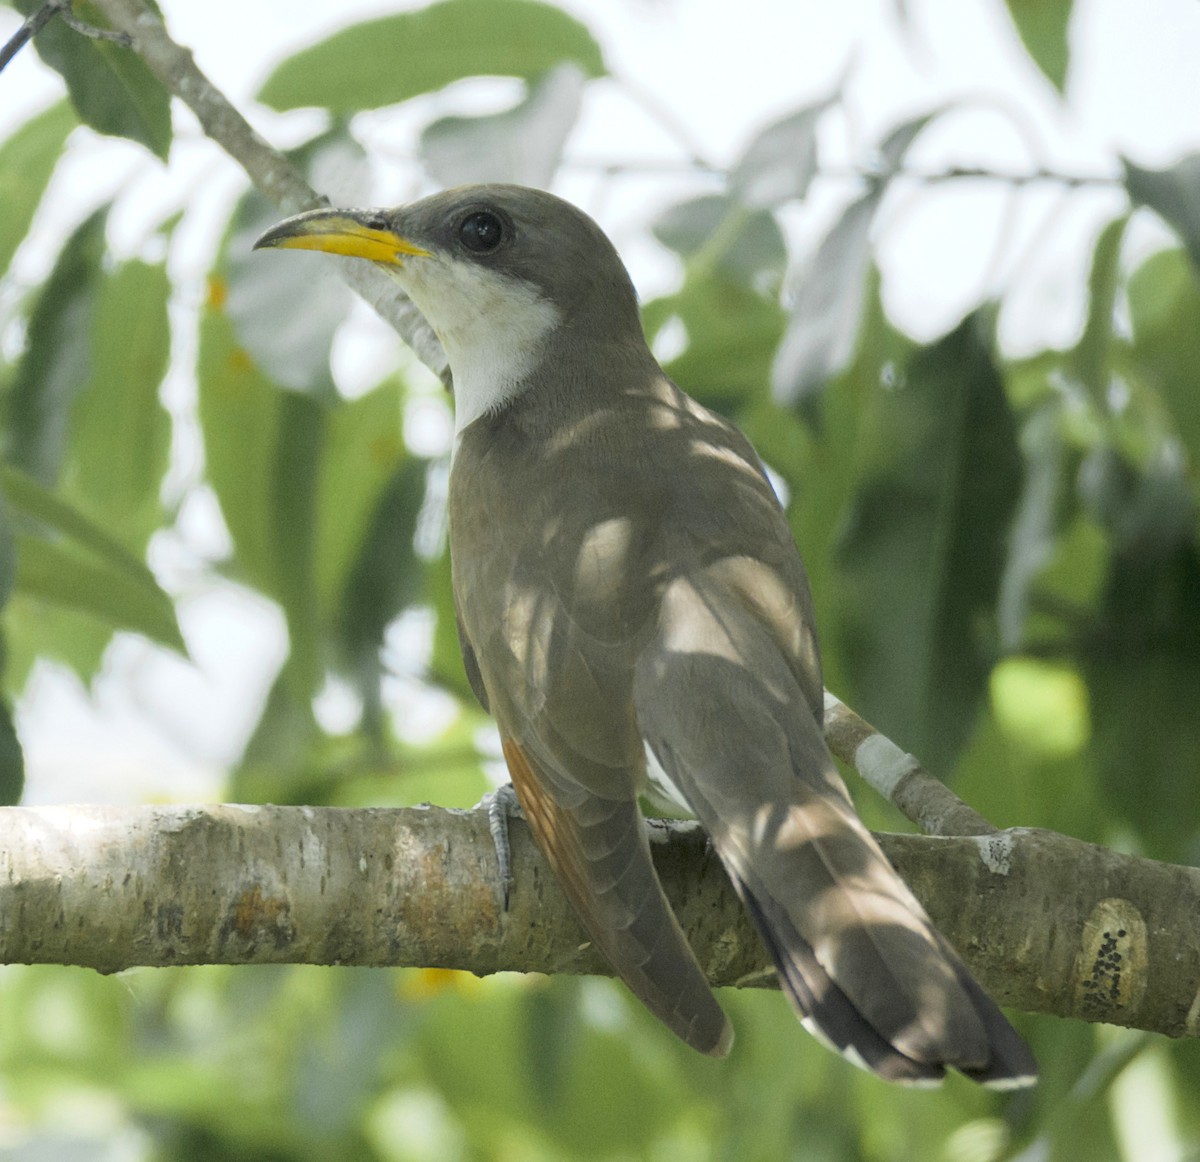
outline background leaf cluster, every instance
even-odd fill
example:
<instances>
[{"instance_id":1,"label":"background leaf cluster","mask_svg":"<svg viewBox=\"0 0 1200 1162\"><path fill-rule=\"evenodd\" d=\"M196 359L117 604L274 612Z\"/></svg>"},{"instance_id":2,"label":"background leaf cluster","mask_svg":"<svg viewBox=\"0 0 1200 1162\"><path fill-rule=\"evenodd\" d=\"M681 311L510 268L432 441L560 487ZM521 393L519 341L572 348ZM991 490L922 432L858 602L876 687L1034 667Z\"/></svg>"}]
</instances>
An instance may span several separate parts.
<instances>
[{"instance_id":1,"label":"background leaf cluster","mask_svg":"<svg viewBox=\"0 0 1200 1162\"><path fill-rule=\"evenodd\" d=\"M830 687L1000 824L1040 825L1182 863L1200 859L1200 159L1155 171L1124 163L1125 206L1095 241L1086 322L1073 346L1012 359L996 341L999 301L980 302L943 335L923 344L894 327L882 305L875 259L886 208L913 142L950 110L928 110L881 133L841 211L809 253L794 253L787 222L823 167L823 133L842 108L837 90L751 132L729 170L644 223L683 271L677 289L644 304L644 323L673 377L744 427L775 474L812 576ZM4 700L0 704L0 802L19 800L23 765L11 710L38 659L53 659L92 683L114 634L136 633L184 654L177 612L187 593L146 564L196 489L215 497L226 534L223 550L195 564L199 577L239 584L279 609L289 646L227 788L235 800L340 804L474 801L484 789L478 727L457 657L440 505L446 466L405 443L405 419L430 388L407 364L351 399L339 390L329 360L350 300L301 256L247 255L250 240L277 212L251 192L234 208L189 322L164 260L114 260L107 242L107 206L76 226L44 281L7 297L0 371L0 588ZM1200 1152L1200 1059L1195 1050L1080 1026L1026 1022L1047 1078L1040 1090L1005 1101L961 1084L919 1099L860 1076L798 1034L773 995L729 997L740 1039L727 1067L692 1059L604 981L464 980L442 974L281 970L131 973L119 984L73 973L28 969L0 980L0 1078L34 1145L64 1158L82 1142L132 1143L133 1156L168 1159L777 1158L952 1159L1122 1157L1117 1126L1131 1075ZM444 0L344 29L277 65L258 96L270 108L323 108L327 127L294 155L309 173L367 174L352 117L483 74L518 78L525 94L505 113L428 120L419 157L438 184L490 178L549 181L587 88L609 76L600 43L579 20L539 0ZM127 137L165 159L172 139L168 98L127 52L52 27L36 48L65 79L68 98L30 120L0 146L0 267L6 268L26 235L76 124ZM1061 92L1067 75L1070 4L1008 4L1030 57ZM394 728L386 692L396 680L418 682L458 704L451 726L419 746ZM1131 213L1157 213L1177 242L1135 262L1123 244ZM332 680L351 688L359 712L351 730L324 727L315 703ZM398 661L390 641L400 625L426 627L424 654ZM195 390L182 413L162 403L173 358ZM187 430L203 465L186 489L172 483ZM52 1116L71 1093L95 1099L69 1133ZM178 216L151 226L168 253ZM895 827L896 818L864 800L871 822Z\"/></svg>"}]
</instances>

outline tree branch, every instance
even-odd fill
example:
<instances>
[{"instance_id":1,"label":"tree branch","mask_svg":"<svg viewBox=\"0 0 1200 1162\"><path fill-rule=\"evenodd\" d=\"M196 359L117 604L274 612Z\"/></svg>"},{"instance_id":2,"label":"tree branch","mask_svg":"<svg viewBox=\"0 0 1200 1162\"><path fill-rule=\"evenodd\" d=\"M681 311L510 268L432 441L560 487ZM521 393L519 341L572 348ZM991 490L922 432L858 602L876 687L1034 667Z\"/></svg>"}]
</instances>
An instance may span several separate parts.
<instances>
[{"instance_id":1,"label":"tree branch","mask_svg":"<svg viewBox=\"0 0 1200 1162\"><path fill-rule=\"evenodd\" d=\"M4 69L22 48L47 24L57 15L64 18L70 7L70 0L48 0L27 17L17 31L0 49L0 72Z\"/></svg>"},{"instance_id":2,"label":"tree branch","mask_svg":"<svg viewBox=\"0 0 1200 1162\"><path fill-rule=\"evenodd\" d=\"M928 835L965 836L993 834L999 830L936 779L927 773L914 756L905 752L827 690L825 694L825 738L833 754L856 771L874 789Z\"/></svg>"},{"instance_id":3,"label":"tree branch","mask_svg":"<svg viewBox=\"0 0 1200 1162\"><path fill-rule=\"evenodd\" d=\"M161 808L72 806L0 809L0 962L80 964L106 973L137 965L302 963L449 967L484 975L503 970L602 974L606 967L589 945L522 820L512 821L514 888L510 911L505 914L486 811L409 810L220 806ZM985 986L1002 1002L1024 1009L1178 1035L1200 1036L1200 871L1114 853L1049 831L1017 830L976 837L881 836L886 852ZM659 873L702 964L716 985L773 985L764 948L695 825L654 822L652 840Z\"/></svg>"},{"instance_id":4,"label":"tree branch","mask_svg":"<svg viewBox=\"0 0 1200 1162\"><path fill-rule=\"evenodd\" d=\"M94 0L114 28L131 37L134 49L155 77L194 112L204 132L242 166L257 189L286 215L329 205L328 199L311 189L289 159L265 141L197 66L190 52L171 39L161 18L142 0ZM342 279L378 311L424 363L450 387L449 365L441 345L421 314L395 282L373 264L347 259L338 259Z\"/></svg>"}]
</instances>

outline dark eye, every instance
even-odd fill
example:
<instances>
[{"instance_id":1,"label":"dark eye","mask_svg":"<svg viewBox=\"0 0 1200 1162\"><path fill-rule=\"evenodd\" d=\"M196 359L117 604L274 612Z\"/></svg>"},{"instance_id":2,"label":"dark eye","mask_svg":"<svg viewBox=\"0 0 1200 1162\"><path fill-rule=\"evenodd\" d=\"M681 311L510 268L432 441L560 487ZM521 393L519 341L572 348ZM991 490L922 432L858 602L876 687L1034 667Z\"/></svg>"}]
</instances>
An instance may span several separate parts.
<instances>
[{"instance_id":1,"label":"dark eye","mask_svg":"<svg viewBox=\"0 0 1200 1162\"><path fill-rule=\"evenodd\" d=\"M459 229L459 237L465 247L475 253L482 254L494 250L502 240L504 232L503 224L499 217L490 211L479 211L471 214L463 221Z\"/></svg>"}]
</instances>

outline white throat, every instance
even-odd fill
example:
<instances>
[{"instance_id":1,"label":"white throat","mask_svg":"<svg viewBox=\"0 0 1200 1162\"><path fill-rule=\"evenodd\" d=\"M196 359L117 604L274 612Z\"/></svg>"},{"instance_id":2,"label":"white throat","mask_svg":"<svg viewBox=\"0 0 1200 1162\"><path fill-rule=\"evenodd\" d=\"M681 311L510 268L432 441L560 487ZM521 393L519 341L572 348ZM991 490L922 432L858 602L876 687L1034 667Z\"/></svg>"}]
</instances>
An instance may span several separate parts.
<instances>
[{"instance_id":1,"label":"white throat","mask_svg":"<svg viewBox=\"0 0 1200 1162\"><path fill-rule=\"evenodd\" d=\"M432 256L406 259L403 268L391 270L432 327L445 349L453 376L456 437L476 419L496 409L519 392L526 379L540 361L546 338L559 321L559 311L529 283L469 262Z\"/></svg>"}]
</instances>

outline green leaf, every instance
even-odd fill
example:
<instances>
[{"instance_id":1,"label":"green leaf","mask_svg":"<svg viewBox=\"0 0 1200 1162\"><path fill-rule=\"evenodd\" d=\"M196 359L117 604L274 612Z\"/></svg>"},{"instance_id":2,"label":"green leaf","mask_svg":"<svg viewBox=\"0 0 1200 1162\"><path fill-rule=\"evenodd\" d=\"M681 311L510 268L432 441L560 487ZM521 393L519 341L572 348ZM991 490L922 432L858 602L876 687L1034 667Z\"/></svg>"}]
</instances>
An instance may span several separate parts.
<instances>
[{"instance_id":1,"label":"green leaf","mask_svg":"<svg viewBox=\"0 0 1200 1162\"><path fill-rule=\"evenodd\" d=\"M1179 234L1199 275L1200 273L1200 153L1194 153L1184 158L1173 166L1163 170L1143 169L1127 159L1123 159L1126 189L1134 203L1147 206L1155 211Z\"/></svg>"},{"instance_id":2,"label":"green leaf","mask_svg":"<svg viewBox=\"0 0 1200 1162\"><path fill-rule=\"evenodd\" d=\"M1049 760L1070 758L1079 753L1091 737L1086 688L1076 668L1060 663L1048 663L1034 658L1012 655L1000 662L992 672L990 685L993 712L1002 730L1012 738L1013 745L1032 755Z\"/></svg>"},{"instance_id":3,"label":"green leaf","mask_svg":"<svg viewBox=\"0 0 1200 1162\"><path fill-rule=\"evenodd\" d=\"M17 469L0 465L0 490L13 510L52 530L140 583L156 585L153 574L140 558L66 499L42 487L39 483Z\"/></svg>"},{"instance_id":4,"label":"green leaf","mask_svg":"<svg viewBox=\"0 0 1200 1162\"><path fill-rule=\"evenodd\" d=\"M813 592L817 622L827 646L833 645L832 632L840 617L839 595L842 582L834 561L847 513L860 482L859 452L881 399L881 390L894 384L901 369L906 367L918 347L889 324L880 299L878 274L872 267L866 277L864 317L856 353L849 367L831 382L821 396L819 414L806 423L799 409L787 407L766 395L737 411L737 420L771 468L782 476L790 491L788 517L806 565ZM824 650L825 681L832 690L847 694L851 687L838 649Z\"/></svg>"},{"instance_id":5,"label":"green leaf","mask_svg":"<svg viewBox=\"0 0 1200 1162\"><path fill-rule=\"evenodd\" d=\"M1070 1069L1062 1051L1070 1042L1060 1034L1051 1045L1056 1051L1050 1061L1044 1052L1038 1055L1048 1084L1038 1085L1037 1103L1041 1106L1040 1116L1030 1121L1039 1131L1018 1157L1056 1162L1072 1162L1084 1158L1137 1157L1138 1150L1120 1146L1122 1135L1114 1134L1114 1112L1129 1100L1116 1094L1123 1072L1140 1057L1151 1058L1155 1049L1153 1034L1125 1029L1112 1031L1114 1036L1089 1040L1087 1057ZM1151 1067L1151 1073L1143 1072L1135 1084L1144 1088L1141 1108L1163 1108L1164 1095L1154 1080L1159 1072Z\"/></svg>"},{"instance_id":6,"label":"green leaf","mask_svg":"<svg viewBox=\"0 0 1200 1162\"><path fill-rule=\"evenodd\" d=\"M26 348L6 400L6 458L47 486L56 483L67 453L70 412L76 397L91 377L92 319L101 279L107 206L86 220L67 241L39 297L29 323Z\"/></svg>"},{"instance_id":7,"label":"green leaf","mask_svg":"<svg viewBox=\"0 0 1200 1162\"><path fill-rule=\"evenodd\" d=\"M991 323L976 313L938 343L917 354L897 388L879 398L862 481L852 509L840 557L843 661L855 684L855 704L866 717L937 771L947 770L966 739L983 698L995 644L995 606L1006 554L1005 548L1022 476L1013 418L993 361Z\"/></svg>"},{"instance_id":8,"label":"green leaf","mask_svg":"<svg viewBox=\"0 0 1200 1162\"><path fill-rule=\"evenodd\" d=\"M998 604L998 629L1001 646L1006 653L1021 648L1030 616L1037 579L1054 555L1064 497L1070 482L1061 427L1061 402L1056 399L1042 405L1025 423L1020 438L1026 469L1020 501L1014 516Z\"/></svg>"},{"instance_id":9,"label":"green leaf","mask_svg":"<svg viewBox=\"0 0 1200 1162\"><path fill-rule=\"evenodd\" d=\"M0 494L0 609L6 604L11 594L15 581L16 560L13 534L8 513L8 506ZM0 649L0 662L3 658L3 651Z\"/></svg>"},{"instance_id":10,"label":"green leaf","mask_svg":"<svg viewBox=\"0 0 1200 1162\"><path fill-rule=\"evenodd\" d=\"M206 477L214 489L234 545L233 574L268 595L275 594L277 567L273 551L274 486L273 469L282 394L236 341L231 323L224 311L225 281L215 275L210 288L210 301L201 321L197 373L199 385L199 416L205 444Z\"/></svg>"},{"instance_id":11,"label":"green leaf","mask_svg":"<svg viewBox=\"0 0 1200 1162\"><path fill-rule=\"evenodd\" d=\"M133 553L64 498L41 487L36 481L15 469L5 466L0 467L0 487L11 511L25 517L38 531L18 536L16 586L19 593L93 615L112 627L136 630L168 646L185 651L170 597L161 589L149 568ZM54 569L62 569L62 576L54 576ZM89 584L98 588L89 594Z\"/></svg>"},{"instance_id":12,"label":"green leaf","mask_svg":"<svg viewBox=\"0 0 1200 1162\"><path fill-rule=\"evenodd\" d=\"M86 685L90 685L99 673L107 647L113 638L114 626L85 613L43 601L17 591L4 611L3 624L7 658L4 675L6 689L18 694L24 687L36 663L42 659L51 659L70 669Z\"/></svg>"},{"instance_id":13,"label":"green leaf","mask_svg":"<svg viewBox=\"0 0 1200 1162\"><path fill-rule=\"evenodd\" d=\"M338 666L356 686L364 704L363 729L369 735L383 735L380 650L387 625L422 592L424 569L414 550L414 532L425 494L426 462L409 455L402 440L403 386L398 380L389 380L358 400L343 405L330 413L317 499L316 584L324 625L330 634Z\"/></svg>"},{"instance_id":14,"label":"green leaf","mask_svg":"<svg viewBox=\"0 0 1200 1162\"><path fill-rule=\"evenodd\" d=\"M422 130L419 151L423 165L436 182L446 187L479 182L503 182L548 188L558 167L567 137L578 119L586 76L576 63L566 61L530 83L526 97L514 107L503 112L472 117L453 116L437 120Z\"/></svg>"},{"instance_id":15,"label":"green leaf","mask_svg":"<svg viewBox=\"0 0 1200 1162\"><path fill-rule=\"evenodd\" d=\"M1200 289L1181 250L1159 252L1146 261L1130 278L1128 292L1133 334L1131 372L1159 395L1188 454L1194 475L1200 473L1200 325Z\"/></svg>"},{"instance_id":16,"label":"green leaf","mask_svg":"<svg viewBox=\"0 0 1200 1162\"><path fill-rule=\"evenodd\" d=\"M35 530L18 538L16 592L9 614L9 633L13 648L13 672L6 676L13 688L20 688L36 655L46 653L62 658L85 680L91 679L113 628L140 632L165 645L186 653L171 601L143 561L66 498L45 489L18 469L0 465L0 490L11 513L23 518L23 527ZM80 613L99 620L102 630L73 615ZM53 576L56 568L63 570L60 577Z\"/></svg>"},{"instance_id":17,"label":"green leaf","mask_svg":"<svg viewBox=\"0 0 1200 1162\"><path fill-rule=\"evenodd\" d=\"M899 124L889 131L879 146L878 152L886 170L898 170L911 146L928 125L944 113L955 107L951 105L942 105L926 113L919 114Z\"/></svg>"},{"instance_id":18,"label":"green leaf","mask_svg":"<svg viewBox=\"0 0 1200 1162\"><path fill-rule=\"evenodd\" d=\"M1049 663L1019 656L1002 660L993 671L990 687L990 714L985 710L955 768L955 790L998 827L1034 825L1053 828L1088 841L1102 843L1110 839L1093 765L1086 750L1090 721L1087 689L1079 668L1066 662Z\"/></svg>"},{"instance_id":19,"label":"green leaf","mask_svg":"<svg viewBox=\"0 0 1200 1162\"><path fill-rule=\"evenodd\" d=\"M440 556L429 563L425 572L426 601L433 609L436 617L432 656L430 662L430 678L439 685L451 691L474 707L477 703L465 672L455 618L449 552L447 546Z\"/></svg>"},{"instance_id":20,"label":"green leaf","mask_svg":"<svg viewBox=\"0 0 1200 1162\"><path fill-rule=\"evenodd\" d=\"M303 696L315 695L322 677L322 639L315 581L316 541L316 499L328 417L327 410L305 395L285 391L280 400L271 478L272 496L271 545L276 582L274 594L287 616L290 644L288 670Z\"/></svg>"},{"instance_id":21,"label":"green leaf","mask_svg":"<svg viewBox=\"0 0 1200 1162\"><path fill-rule=\"evenodd\" d=\"M279 211L261 194L251 190L238 204L225 239L218 268L223 281L226 310L242 346L275 384L331 401L337 396L328 361L334 334L350 311L354 299L327 256L274 250L252 251L253 240L279 219ZM344 126L338 126L289 155L313 185L324 190L334 186L340 204L361 204L369 187L369 167L361 147L347 135Z\"/></svg>"},{"instance_id":22,"label":"green leaf","mask_svg":"<svg viewBox=\"0 0 1200 1162\"><path fill-rule=\"evenodd\" d=\"M729 182L731 191L745 206L756 209L772 208L788 200L803 200L817 171L818 159L817 126L822 116L839 97L838 92L778 119L756 134L730 172Z\"/></svg>"},{"instance_id":23,"label":"green leaf","mask_svg":"<svg viewBox=\"0 0 1200 1162\"><path fill-rule=\"evenodd\" d=\"M246 745L238 767L233 774L229 790L235 802L305 803L311 804L322 796L321 784L327 783L327 778L314 778L312 759L320 733L312 709L312 693L301 689L303 683L294 676L286 662L272 686L253 732Z\"/></svg>"},{"instance_id":24,"label":"green leaf","mask_svg":"<svg viewBox=\"0 0 1200 1162\"><path fill-rule=\"evenodd\" d=\"M768 298L716 272L688 279L679 293L647 303L642 315L647 332L653 337L669 320L677 320L687 333L684 352L664 365L667 373L700 401L724 411L730 409L766 392L771 356L783 328L783 314L773 297Z\"/></svg>"},{"instance_id":25,"label":"green leaf","mask_svg":"<svg viewBox=\"0 0 1200 1162\"><path fill-rule=\"evenodd\" d=\"M678 1125L690 1095L672 1052L662 1050L631 999L622 999L615 982L590 981L588 989L614 1016L615 1027L601 1031L584 1017L580 981L561 976L513 988L498 978L485 982L488 991L471 1005L448 997L429 1006L421 1036L420 1075L433 1085L459 1117L470 1146L461 1156L484 1157L500 1143L512 1143L517 1157L530 1157L529 1142L538 1142L537 1159L593 1160L646 1157L645 1147ZM552 1021L561 1037L556 1086L548 1095L538 1087L546 1063L537 1059L539 1036ZM542 1005L529 994L534 990L556 994L538 1020L542 1030L528 1028L532 1010ZM735 1150L717 1155L699 1150L667 1150L657 1152L668 1157L753 1157ZM474 1046L473 1038L492 1047L510 1067L496 1070ZM652 1102L641 1099L649 1086L656 1096Z\"/></svg>"},{"instance_id":26,"label":"green leaf","mask_svg":"<svg viewBox=\"0 0 1200 1162\"><path fill-rule=\"evenodd\" d=\"M24 760L21 745L15 729L10 707L4 700L0 700L0 806L14 805L19 802L24 783Z\"/></svg>"},{"instance_id":27,"label":"green leaf","mask_svg":"<svg viewBox=\"0 0 1200 1162\"><path fill-rule=\"evenodd\" d=\"M667 207L652 224L652 232L660 242L694 265L689 274L717 273L760 291L776 291L786 266L787 254L783 234L774 216L766 211L747 211L729 196L712 193Z\"/></svg>"},{"instance_id":28,"label":"green leaf","mask_svg":"<svg viewBox=\"0 0 1200 1162\"><path fill-rule=\"evenodd\" d=\"M1084 331L1072 355L1075 373L1087 389L1095 406L1102 412L1106 411L1111 372L1114 311L1120 279L1120 257L1125 228L1129 220L1127 214L1109 223L1102 232L1096 244L1089 281L1089 309Z\"/></svg>"},{"instance_id":29,"label":"green leaf","mask_svg":"<svg viewBox=\"0 0 1200 1162\"><path fill-rule=\"evenodd\" d=\"M29 597L86 613L114 628L141 633L155 641L184 653L186 648L179 631L171 599L154 583L148 584L140 577L108 560L86 554L68 543L51 541L30 534L18 534L16 589Z\"/></svg>"},{"instance_id":30,"label":"green leaf","mask_svg":"<svg viewBox=\"0 0 1200 1162\"><path fill-rule=\"evenodd\" d=\"M844 369L853 357L863 311L865 281L870 261L870 229L884 189L881 184L850 204L804 268L802 277L794 289L787 328L777 351L770 376L776 398L786 404L794 404L820 391L831 378Z\"/></svg>"},{"instance_id":31,"label":"green leaf","mask_svg":"<svg viewBox=\"0 0 1200 1162\"><path fill-rule=\"evenodd\" d=\"M1195 794L1196 757L1200 752L1200 719L1194 709L1200 702L1200 550L1195 531L1195 508L1181 475L1157 471L1140 479L1117 523L1118 551L1114 554L1101 605L1087 636L1085 670L1093 702L1094 752L1105 797L1121 818L1136 828L1154 857L1189 863L1197 858L1196 836L1200 833L1200 798Z\"/></svg>"},{"instance_id":32,"label":"green leaf","mask_svg":"<svg viewBox=\"0 0 1200 1162\"><path fill-rule=\"evenodd\" d=\"M111 42L84 37L56 18L51 20L33 40L42 59L63 76L73 105L80 119L102 134L126 137L147 147L163 161L167 160L172 138L169 94L132 50ZM86 0L76 0L73 6L74 15L92 27L111 28L98 6ZM19 0L17 7L27 15L39 6L36 0Z\"/></svg>"},{"instance_id":33,"label":"green leaf","mask_svg":"<svg viewBox=\"0 0 1200 1162\"><path fill-rule=\"evenodd\" d=\"M314 562L315 498L325 436L327 409L312 396L282 389L264 375L244 349L237 344L230 321L223 309L223 283L217 278L201 326L198 366L200 420L205 442L207 477L215 490L234 545L233 574L280 603L287 618L292 651L287 678L305 689L292 692L300 700L315 693L320 677L320 634Z\"/></svg>"},{"instance_id":34,"label":"green leaf","mask_svg":"<svg viewBox=\"0 0 1200 1162\"><path fill-rule=\"evenodd\" d=\"M342 114L397 103L471 75L515 76L529 81L562 61L575 61L590 78L606 73L600 47L584 25L556 7L533 0L442 0L425 8L354 25L281 63L263 86L258 99L277 110L307 106L323 106Z\"/></svg>"},{"instance_id":35,"label":"green leaf","mask_svg":"<svg viewBox=\"0 0 1200 1162\"><path fill-rule=\"evenodd\" d=\"M1087 516L1077 515L1060 533L1055 544L1053 554L1037 579L1035 601L1044 596L1049 598L1048 605L1052 611L1072 611L1082 616L1095 608L1103 590L1111 553L1109 541L1099 526Z\"/></svg>"},{"instance_id":36,"label":"green leaf","mask_svg":"<svg viewBox=\"0 0 1200 1162\"><path fill-rule=\"evenodd\" d=\"M380 496L342 595L337 622L338 644L367 707L364 717L373 730L378 730L382 712L379 678L383 670L378 656L388 624L421 594L423 567L414 550L414 535L425 494L426 464L415 458L400 463Z\"/></svg>"},{"instance_id":37,"label":"green leaf","mask_svg":"<svg viewBox=\"0 0 1200 1162\"><path fill-rule=\"evenodd\" d=\"M1072 0L1007 0L1009 11L1027 51L1042 72L1061 94L1064 90L1069 62L1068 32L1072 9Z\"/></svg>"},{"instance_id":38,"label":"green leaf","mask_svg":"<svg viewBox=\"0 0 1200 1162\"><path fill-rule=\"evenodd\" d=\"M317 498L316 539L319 549L315 570L315 582L324 617L332 622L338 601L368 533L379 498L407 455L402 436L403 410L403 387L398 379L390 379L361 397L341 405L330 412Z\"/></svg>"},{"instance_id":39,"label":"green leaf","mask_svg":"<svg viewBox=\"0 0 1200 1162\"><path fill-rule=\"evenodd\" d=\"M385 670L382 654L385 631L392 620L420 594L424 568L413 550L413 532L424 496L425 466L416 460L405 463L393 478L383 496L344 593L337 626L337 642L344 666L362 701L361 731L366 737L380 741L387 738L388 730L382 683Z\"/></svg>"},{"instance_id":40,"label":"green leaf","mask_svg":"<svg viewBox=\"0 0 1200 1162\"><path fill-rule=\"evenodd\" d=\"M867 303L867 280L871 265L870 236L874 219L893 170L898 170L913 142L943 110L939 108L904 121L889 132L878 147L881 174L860 198L849 204L790 286L789 322L772 366L771 381L776 400L786 405L802 404L820 393L828 382L851 366Z\"/></svg>"},{"instance_id":41,"label":"green leaf","mask_svg":"<svg viewBox=\"0 0 1200 1162\"><path fill-rule=\"evenodd\" d=\"M73 403L68 459L63 485L65 493L131 548L140 552L161 520L160 487L168 466L171 434L169 417L158 396L168 364L171 341L166 305L170 290L165 266L134 262L124 264L102 282L93 319L89 383Z\"/></svg>"},{"instance_id":42,"label":"green leaf","mask_svg":"<svg viewBox=\"0 0 1200 1162\"><path fill-rule=\"evenodd\" d=\"M27 121L0 148L0 204L5 208L0 223L0 272L6 271L16 250L26 234L49 179L61 155L66 138L77 122L67 103L62 101Z\"/></svg>"}]
</instances>

